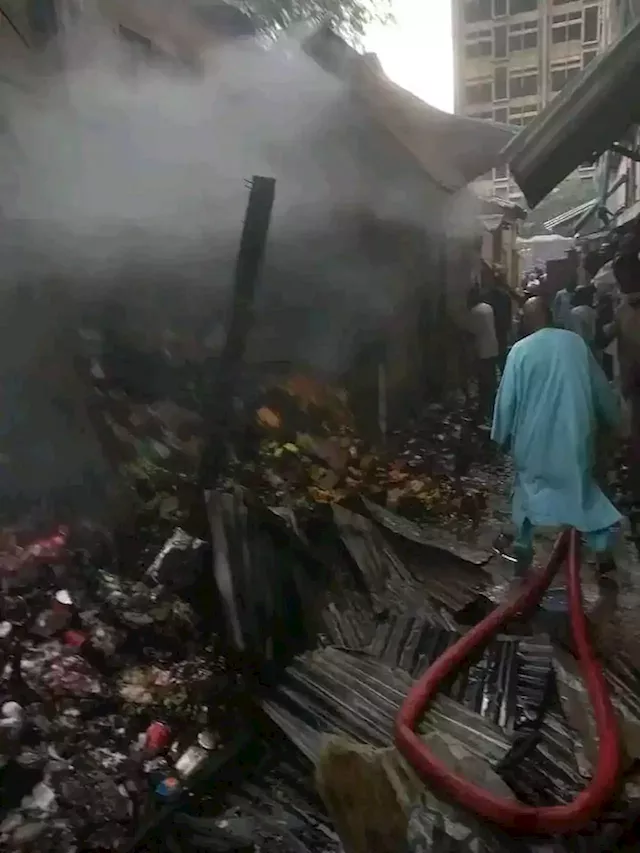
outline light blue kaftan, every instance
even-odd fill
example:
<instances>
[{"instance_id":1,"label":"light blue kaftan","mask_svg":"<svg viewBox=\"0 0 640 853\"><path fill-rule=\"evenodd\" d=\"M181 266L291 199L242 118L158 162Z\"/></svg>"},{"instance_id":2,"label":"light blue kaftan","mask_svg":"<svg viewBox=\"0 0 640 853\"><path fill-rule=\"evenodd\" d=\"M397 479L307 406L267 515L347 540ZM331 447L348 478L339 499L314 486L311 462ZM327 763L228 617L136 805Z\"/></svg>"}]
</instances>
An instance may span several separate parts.
<instances>
[{"instance_id":1,"label":"light blue kaftan","mask_svg":"<svg viewBox=\"0 0 640 853\"><path fill-rule=\"evenodd\" d=\"M519 341L509 353L495 403L491 438L513 455L515 478L512 509L513 519L519 530L529 526L557 527L572 526L585 533L603 531L620 522L620 514L599 488L593 476L595 429L598 422L614 427L618 424L619 410L616 398L603 373L583 339L573 332L561 329L545 328Z\"/></svg>"}]
</instances>

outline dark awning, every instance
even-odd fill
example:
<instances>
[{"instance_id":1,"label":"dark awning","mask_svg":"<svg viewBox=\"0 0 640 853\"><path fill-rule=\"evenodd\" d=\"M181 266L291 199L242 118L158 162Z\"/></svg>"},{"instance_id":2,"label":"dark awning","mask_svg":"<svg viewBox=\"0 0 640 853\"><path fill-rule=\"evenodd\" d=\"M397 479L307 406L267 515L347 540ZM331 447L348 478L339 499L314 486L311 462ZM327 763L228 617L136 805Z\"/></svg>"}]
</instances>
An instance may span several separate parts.
<instances>
[{"instance_id":1,"label":"dark awning","mask_svg":"<svg viewBox=\"0 0 640 853\"><path fill-rule=\"evenodd\" d=\"M531 208L535 206L556 186L579 165L593 161L613 143L620 140L631 125L640 122L640 101L637 90L640 73L640 19L618 41L592 62L584 72L564 89L542 112L505 147L504 155Z\"/></svg>"}]
</instances>

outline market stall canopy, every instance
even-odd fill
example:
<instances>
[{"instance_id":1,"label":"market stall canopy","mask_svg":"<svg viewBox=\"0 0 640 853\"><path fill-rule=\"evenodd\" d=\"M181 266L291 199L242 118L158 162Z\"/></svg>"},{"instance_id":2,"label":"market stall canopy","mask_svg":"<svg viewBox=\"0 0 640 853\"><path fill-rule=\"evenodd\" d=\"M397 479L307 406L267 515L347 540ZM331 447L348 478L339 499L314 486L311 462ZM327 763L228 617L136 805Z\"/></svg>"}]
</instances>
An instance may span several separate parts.
<instances>
[{"instance_id":1,"label":"market stall canopy","mask_svg":"<svg viewBox=\"0 0 640 853\"><path fill-rule=\"evenodd\" d=\"M431 106L390 80L384 73L375 55L358 53L328 27L324 26L315 31L303 44L304 50L326 70L350 83L354 95L365 101L372 115L412 155L435 182L450 192L456 192L494 167L504 162L501 152L516 132L512 127L483 120L449 114Z\"/></svg>"},{"instance_id":2,"label":"market stall canopy","mask_svg":"<svg viewBox=\"0 0 640 853\"><path fill-rule=\"evenodd\" d=\"M640 102L637 97L636 88L640 73L640 19L628 31L558 95L538 116L509 143L503 153L517 182L531 207L535 207L545 196L579 165L593 161L614 143L620 141L629 127L640 121Z\"/></svg>"}]
</instances>

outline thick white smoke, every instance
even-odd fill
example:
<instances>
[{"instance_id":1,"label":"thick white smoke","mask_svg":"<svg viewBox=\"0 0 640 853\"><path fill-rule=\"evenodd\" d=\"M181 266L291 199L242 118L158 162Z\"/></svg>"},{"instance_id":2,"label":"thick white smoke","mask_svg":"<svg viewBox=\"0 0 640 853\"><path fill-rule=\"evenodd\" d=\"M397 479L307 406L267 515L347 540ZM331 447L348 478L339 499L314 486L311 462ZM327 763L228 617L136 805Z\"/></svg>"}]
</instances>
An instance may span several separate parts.
<instances>
[{"instance_id":1,"label":"thick white smoke","mask_svg":"<svg viewBox=\"0 0 640 853\"><path fill-rule=\"evenodd\" d=\"M437 194L401 147L375 122L343 81L319 68L294 39L285 39L267 49L252 40L213 45L204 57L200 74L188 73L177 63L143 61L112 33L92 26L69 33L54 49L64 68L58 75L45 74L46 61L31 74L22 73L23 88L2 87L0 107L10 132L0 136L0 209L2 213L0 297L12 302L3 315L11 318L0 347L1 378L32 375L37 386L43 363L54 362L59 342L75 333L83 312L100 313L103 302L115 291L124 305L123 319L137 344L156 346L166 328L204 340L216 338L229 294L248 193L246 182L254 173L276 178L276 197L250 353L252 361L296 361L335 375L348 364L357 337L387 323L407 278L407 258L363 237L361 212L416 234L439 215ZM35 302L12 296L16 283L34 287ZM415 268L415 287L421 287L423 272Z\"/></svg>"}]
</instances>

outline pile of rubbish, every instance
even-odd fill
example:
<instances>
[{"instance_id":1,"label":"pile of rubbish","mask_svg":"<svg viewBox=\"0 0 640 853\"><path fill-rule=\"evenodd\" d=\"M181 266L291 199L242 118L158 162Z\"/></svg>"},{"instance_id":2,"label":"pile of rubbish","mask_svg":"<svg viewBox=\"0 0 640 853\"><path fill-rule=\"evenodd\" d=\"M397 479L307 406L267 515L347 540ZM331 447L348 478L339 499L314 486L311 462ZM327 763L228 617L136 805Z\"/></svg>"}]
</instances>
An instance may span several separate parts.
<instances>
[{"instance_id":1,"label":"pile of rubbish","mask_svg":"<svg viewBox=\"0 0 640 853\"><path fill-rule=\"evenodd\" d=\"M160 802L179 791L194 770L221 747L224 732L233 726L233 693L228 680L236 680L213 643L213 635L200 614L171 585L172 578L188 583L202 573L207 547L178 530L143 574L127 577L109 563L109 539L99 531L61 529L44 538L34 538L31 531L4 531L0 548L0 576L3 588L0 628L2 661L0 739L2 799L1 843L5 849L70 850L119 850L131 839L149 797Z\"/></svg>"}]
</instances>

